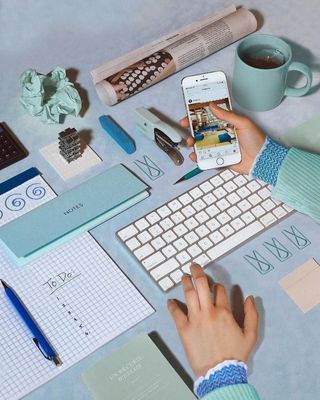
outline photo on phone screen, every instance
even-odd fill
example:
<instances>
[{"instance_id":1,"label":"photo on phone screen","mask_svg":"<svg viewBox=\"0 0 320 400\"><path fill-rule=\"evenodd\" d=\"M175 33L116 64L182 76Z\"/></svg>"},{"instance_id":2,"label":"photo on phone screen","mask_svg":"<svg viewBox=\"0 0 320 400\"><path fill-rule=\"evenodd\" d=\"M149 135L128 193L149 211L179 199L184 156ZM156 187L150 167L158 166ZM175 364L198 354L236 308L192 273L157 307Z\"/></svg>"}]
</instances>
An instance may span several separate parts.
<instances>
[{"instance_id":1,"label":"photo on phone screen","mask_svg":"<svg viewBox=\"0 0 320 400\"><path fill-rule=\"evenodd\" d=\"M212 102L224 109L231 110L227 83L224 74L219 72L206 74L199 76L188 77L183 80L183 87L189 121L193 136L195 140L195 149L198 163L200 168L206 169L238 163L241 159L240 151L235 129L233 125L216 117L209 106ZM208 76L208 79L200 78Z\"/></svg>"}]
</instances>

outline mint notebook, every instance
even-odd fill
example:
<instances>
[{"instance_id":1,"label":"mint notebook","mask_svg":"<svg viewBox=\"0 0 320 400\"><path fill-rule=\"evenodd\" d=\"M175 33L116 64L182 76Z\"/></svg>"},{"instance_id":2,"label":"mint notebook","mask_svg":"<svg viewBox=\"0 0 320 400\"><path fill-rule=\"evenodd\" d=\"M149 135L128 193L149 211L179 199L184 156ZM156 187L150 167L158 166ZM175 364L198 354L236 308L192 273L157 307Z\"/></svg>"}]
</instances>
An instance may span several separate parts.
<instances>
[{"instance_id":1,"label":"mint notebook","mask_svg":"<svg viewBox=\"0 0 320 400\"><path fill-rule=\"evenodd\" d=\"M147 334L141 334L123 346L108 357L104 359L83 373L82 377L92 394L94 399L101 400L167 400L171 399L178 400L195 400L196 398L188 388Z\"/></svg>"},{"instance_id":2,"label":"mint notebook","mask_svg":"<svg viewBox=\"0 0 320 400\"><path fill-rule=\"evenodd\" d=\"M30 261L63 242L80 233L91 229L149 196L148 186L123 166L119 164L94 177L74 188L47 202L12 221L0 227L0 239L18 264Z\"/></svg>"}]
</instances>

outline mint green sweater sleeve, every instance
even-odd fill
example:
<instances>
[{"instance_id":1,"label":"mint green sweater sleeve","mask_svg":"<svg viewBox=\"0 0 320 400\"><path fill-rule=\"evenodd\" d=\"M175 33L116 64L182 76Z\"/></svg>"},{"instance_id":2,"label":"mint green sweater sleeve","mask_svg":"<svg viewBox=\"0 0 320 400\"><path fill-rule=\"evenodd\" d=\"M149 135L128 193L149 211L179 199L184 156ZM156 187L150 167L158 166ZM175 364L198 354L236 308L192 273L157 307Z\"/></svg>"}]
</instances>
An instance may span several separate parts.
<instances>
[{"instance_id":1,"label":"mint green sweater sleeve","mask_svg":"<svg viewBox=\"0 0 320 400\"><path fill-rule=\"evenodd\" d=\"M260 400L258 394L253 386L249 384L240 384L236 385L232 385L226 386L216 389L204 396L201 400Z\"/></svg>"},{"instance_id":2,"label":"mint green sweater sleeve","mask_svg":"<svg viewBox=\"0 0 320 400\"><path fill-rule=\"evenodd\" d=\"M285 203L295 209L310 216L320 222L320 154L315 154L292 148L289 151L282 163L278 175L277 180L272 192L273 197Z\"/></svg>"}]
</instances>

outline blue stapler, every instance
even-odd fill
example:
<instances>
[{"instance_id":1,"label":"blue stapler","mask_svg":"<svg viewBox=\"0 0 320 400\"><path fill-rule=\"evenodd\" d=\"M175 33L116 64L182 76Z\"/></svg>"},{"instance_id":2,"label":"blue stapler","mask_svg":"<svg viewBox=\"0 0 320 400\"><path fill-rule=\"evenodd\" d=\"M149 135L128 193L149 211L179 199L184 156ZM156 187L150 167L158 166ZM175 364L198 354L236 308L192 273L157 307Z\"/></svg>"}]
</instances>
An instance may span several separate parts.
<instances>
[{"instance_id":1,"label":"blue stapler","mask_svg":"<svg viewBox=\"0 0 320 400\"><path fill-rule=\"evenodd\" d=\"M135 116L135 120L136 124L141 131L143 133L148 137L156 142L156 143L173 161L178 166L182 164L184 160L183 156L179 150L178 144L182 141L182 137L177 129L168 124L144 107L136 108Z\"/></svg>"}]
</instances>

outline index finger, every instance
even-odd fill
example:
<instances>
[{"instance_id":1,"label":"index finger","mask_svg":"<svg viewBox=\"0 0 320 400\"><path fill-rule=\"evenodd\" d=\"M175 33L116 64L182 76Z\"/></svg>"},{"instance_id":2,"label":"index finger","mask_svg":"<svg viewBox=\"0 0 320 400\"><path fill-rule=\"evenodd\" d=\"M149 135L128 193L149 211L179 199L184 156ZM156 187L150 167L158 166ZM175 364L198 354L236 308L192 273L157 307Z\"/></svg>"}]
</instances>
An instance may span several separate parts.
<instances>
[{"instance_id":1,"label":"index finger","mask_svg":"<svg viewBox=\"0 0 320 400\"><path fill-rule=\"evenodd\" d=\"M202 309L208 310L209 308L213 308L213 306L210 289L207 277L206 276L203 271L202 267L199 265L194 263L191 267L191 271L192 275L198 295L199 299L200 307Z\"/></svg>"}]
</instances>

